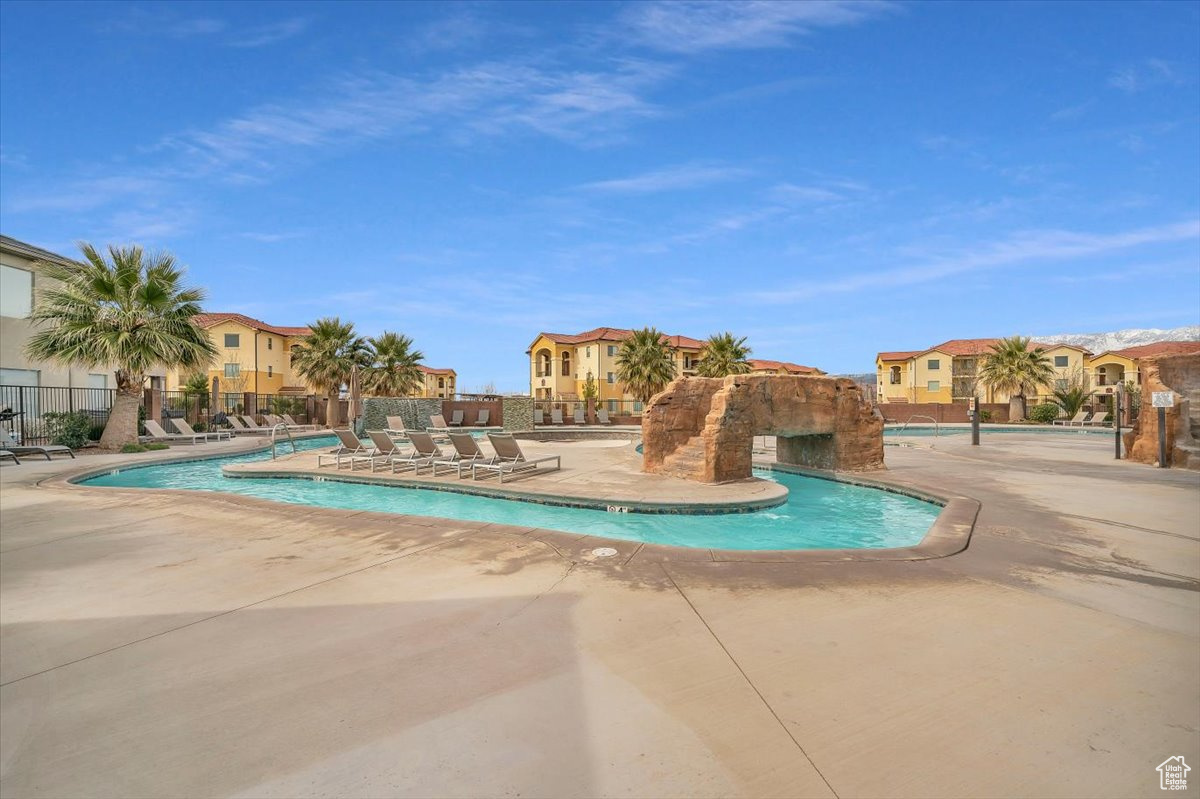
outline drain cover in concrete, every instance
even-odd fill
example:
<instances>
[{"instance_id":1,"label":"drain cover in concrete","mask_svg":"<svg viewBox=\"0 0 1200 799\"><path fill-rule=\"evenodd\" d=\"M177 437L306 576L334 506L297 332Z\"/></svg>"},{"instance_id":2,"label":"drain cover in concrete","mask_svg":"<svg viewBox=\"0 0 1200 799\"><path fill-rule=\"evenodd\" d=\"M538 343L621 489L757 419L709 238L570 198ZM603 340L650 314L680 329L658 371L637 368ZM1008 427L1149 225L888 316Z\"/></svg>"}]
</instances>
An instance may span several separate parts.
<instances>
[{"instance_id":1,"label":"drain cover in concrete","mask_svg":"<svg viewBox=\"0 0 1200 799\"><path fill-rule=\"evenodd\" d=\"M592 550L592 555L596 557L611 557L617 555L618 551L615 549L610 547L600 547Z\"/></svg>"}]
</instances>

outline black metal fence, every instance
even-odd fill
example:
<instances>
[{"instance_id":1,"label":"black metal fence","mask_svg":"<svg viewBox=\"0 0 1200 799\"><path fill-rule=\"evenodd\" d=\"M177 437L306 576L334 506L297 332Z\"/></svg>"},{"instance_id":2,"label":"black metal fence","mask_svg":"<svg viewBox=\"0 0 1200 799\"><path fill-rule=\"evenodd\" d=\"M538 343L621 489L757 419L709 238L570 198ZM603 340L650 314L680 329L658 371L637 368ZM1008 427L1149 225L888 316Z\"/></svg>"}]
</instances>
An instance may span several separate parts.
<instances>
[{"instance_id":1,"label":"black metal fence","mask_svg":"<svg viewBox=\"0 0 1200 799\"><path fill-rule=\"evenodd\" d=\"M85 414L92 420L96 438L107 421L115 393L114 389L28 386L6 386L0 386L0 425L5 429L20 443L30 445L50 443L51 434L47 420L47 415L80 412Z\"/></svg>"}]
</instances>

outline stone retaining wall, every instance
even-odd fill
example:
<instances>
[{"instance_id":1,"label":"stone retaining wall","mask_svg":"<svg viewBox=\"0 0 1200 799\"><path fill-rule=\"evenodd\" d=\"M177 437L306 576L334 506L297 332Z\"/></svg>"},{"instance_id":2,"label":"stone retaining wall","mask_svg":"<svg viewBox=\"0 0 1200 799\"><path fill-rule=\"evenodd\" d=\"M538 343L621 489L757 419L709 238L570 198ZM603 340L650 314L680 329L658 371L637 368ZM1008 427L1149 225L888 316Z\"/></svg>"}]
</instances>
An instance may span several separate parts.
<instances>
[{"instance_id":1,"label":"stone retaining wall","mask_svg":"<svg viewBox=\"0 0 1200 799\"><path fill-rule=\"evenodd\" d=\"M431 415L442 413L442 400L435 398L402 398L372 397L364 400L364 426L366 430L381 430L387 428L386 415L401 416L407 427L422 430L432 425L430 419Z\"/></svg>"}]
</instances>

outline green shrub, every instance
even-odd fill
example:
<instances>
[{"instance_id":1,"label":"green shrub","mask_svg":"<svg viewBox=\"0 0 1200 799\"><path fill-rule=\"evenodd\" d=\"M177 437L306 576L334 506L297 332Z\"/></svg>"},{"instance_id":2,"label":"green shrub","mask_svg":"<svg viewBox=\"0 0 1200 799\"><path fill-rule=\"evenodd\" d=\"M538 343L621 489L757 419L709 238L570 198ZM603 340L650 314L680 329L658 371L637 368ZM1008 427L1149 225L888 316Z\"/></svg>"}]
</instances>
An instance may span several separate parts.
<instances>
[{"instance_id":1,"label":"green shrub","mask_svg":"<svg viewBox=\"0 0 1200 799\"><path fill-rule=\"evenodd\" d=\"M124 454L131 454L152 451L156 451L168 449L169 445L158 442L146 443L148 444L127 443L121 448L120 452Z\"/></svg>"},{"instance_id":2,"label":"green shrub","mask_svg":"<svg viewBox=\"0 0 1200 799\"><path fill-rule=\"evenodd\" d=\"M104 428L104 424L99 424L93 423L88 435L89 440L94 441L99 441L102 436Z\"/></svg>"},{"instance_id":3,"label":"green shrub","mask_svg":"<svg viewBox=\"0 0 1200 799\"><path fill-rule=\"evenodd\" d=\"M981 423L988 423L992 421L993 417L993 412L989 410L980 410L979 415Z\"/></svg>"},{"instance_id":4,"label":"green shrub","mask_svg":"<svg viewBox=\"0 0 1200 799\"><path fill-rule=\"evenodd\" d=\"M207 432L207 424L204 422L198 422L192 427L197 432Z\"/></svg>"},{"instance_id":5,"label":"green shrub","mask_svg":"<svg viewBox=\"0 0 1200 799\"><path fill-rule=\"evenodd\" d=\"M1029 411L1028 416L1031 421L1044 424L1049 424L1059 417L1060 409L1058 405L1053 403L1044 403L1032 406Z\"/></svg>"},{"instance_id":6,"label":"green shrub","mask_svg":"<svg viewBox=\"0 0 1200 799\"><path fill-rule=\"evenodd\" d=\"M61 445L76 449L80 448L88 441L92 426L92 419L84 412L64 412L62 413L47 413L42 416L53 444Z\"/></svg>"}]
</instances>

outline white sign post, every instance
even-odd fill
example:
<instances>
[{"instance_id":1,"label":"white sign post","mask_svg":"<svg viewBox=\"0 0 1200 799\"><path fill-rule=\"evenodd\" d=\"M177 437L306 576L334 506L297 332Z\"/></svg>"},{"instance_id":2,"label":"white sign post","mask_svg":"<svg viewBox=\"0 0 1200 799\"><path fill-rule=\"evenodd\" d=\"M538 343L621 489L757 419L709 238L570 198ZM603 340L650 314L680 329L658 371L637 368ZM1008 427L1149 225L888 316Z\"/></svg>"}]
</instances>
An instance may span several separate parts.
<instances>
[{"instance_id":1,"label":"white sign post","mask_svg":"<svg viewBox=\"0 0 1200 799\"><path fill-rule=\"evenodd\" d=\"M1174 407L1174 392L1168 391L1163 392L1152 392L1152 406L1158 408L1169 408Z\"/></svg>"},{"instance_id":2,"label":"white sign post","mask_svg":"<svg viewBox=\"0 0 1200 799\"><path fill-rule=\"evenodd\" d=\"M1159 455L1159 468L1167 468L1166 409L1174 406L1174 393L1170 391L1163 392L1152 392L1152 406L1157 409Z\"/></svg>"}]
</instances>

